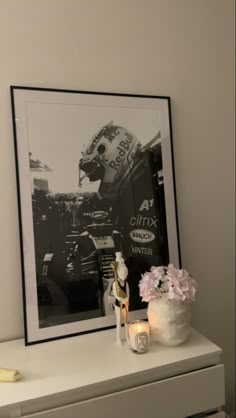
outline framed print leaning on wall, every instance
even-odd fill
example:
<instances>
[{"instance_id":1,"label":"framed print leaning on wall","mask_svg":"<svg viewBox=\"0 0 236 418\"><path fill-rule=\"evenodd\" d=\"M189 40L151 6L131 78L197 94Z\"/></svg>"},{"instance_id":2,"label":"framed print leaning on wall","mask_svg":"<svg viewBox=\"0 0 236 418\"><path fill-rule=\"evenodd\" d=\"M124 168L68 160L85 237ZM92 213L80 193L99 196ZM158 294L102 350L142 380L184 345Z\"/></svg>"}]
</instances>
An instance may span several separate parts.
<instances>
[{"instance_id":1,"label":"framed print leaning on wall","mask_svg":"<svg viewBox=\"0 0 236 418\"><path fill-rule=\"evenodd\" d=\"M113 276L111 265L116 251L122 251L129 271L128 280L130 289L129 320L140 319L146 317L146 305L140 300L138 284L142 274L153 265L180 264L174 179L170 113L170 101L168 97L145 96L35 88L12 86L11 90L19 205L26 345L103 329L114 326L115 320L112 290Z\"/></svg>"}]
</instances>

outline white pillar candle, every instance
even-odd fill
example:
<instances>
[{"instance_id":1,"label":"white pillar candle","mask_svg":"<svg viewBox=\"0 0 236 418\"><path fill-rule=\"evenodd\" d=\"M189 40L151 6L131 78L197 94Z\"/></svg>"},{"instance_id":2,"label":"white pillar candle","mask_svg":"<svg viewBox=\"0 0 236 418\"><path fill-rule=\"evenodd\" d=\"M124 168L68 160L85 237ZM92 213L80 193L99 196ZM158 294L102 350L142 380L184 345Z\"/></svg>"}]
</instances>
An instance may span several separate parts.
<instances>
[{"instance_id":1,"label":"white pillar candle","mask_svg":"<svg viewBox=\"0 0 236 418\"><path fill-rule=\"evenodd\" d=\"M129 344L131 349L135 352L139 353L143 353L147 351L149 347L149 326L148 322L140 320L138 320L130 323L128 328L129 330Z\"/></svg>"}]
</instances>

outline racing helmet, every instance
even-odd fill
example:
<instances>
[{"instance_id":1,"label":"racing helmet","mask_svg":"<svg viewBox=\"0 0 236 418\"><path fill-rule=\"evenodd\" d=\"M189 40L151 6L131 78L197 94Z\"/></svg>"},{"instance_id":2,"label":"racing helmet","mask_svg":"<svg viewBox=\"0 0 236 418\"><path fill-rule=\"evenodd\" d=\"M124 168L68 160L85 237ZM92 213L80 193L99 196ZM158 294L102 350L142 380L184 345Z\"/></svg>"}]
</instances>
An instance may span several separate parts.
<instances>
[{"instance_id":1,"label":"racing helmet","mask_svg":"<svg viewBox=\"0 0 236 418\"><path fill-rule=\"evenodd\" d=\"M134 164L134 158L141 145L135 135L125 128L114 124L113 120L101 128L92 138L82 153L82 157L79 163L79 171L81 170L85 173L84 176L80 177L80 184L86 176L91 181L101 180L101 184L99 192L116 188L119 184L129 173L132 169Z\"/></svg>"}]
</instances>

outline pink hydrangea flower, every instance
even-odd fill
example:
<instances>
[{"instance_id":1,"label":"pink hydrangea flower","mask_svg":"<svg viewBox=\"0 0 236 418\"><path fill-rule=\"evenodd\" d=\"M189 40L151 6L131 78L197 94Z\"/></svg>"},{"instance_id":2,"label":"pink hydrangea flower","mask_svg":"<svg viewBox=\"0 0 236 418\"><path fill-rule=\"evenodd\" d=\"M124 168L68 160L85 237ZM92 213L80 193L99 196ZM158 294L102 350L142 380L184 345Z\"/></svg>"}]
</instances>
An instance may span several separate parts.
<instances>
[{"instance_id":1,"label":"pink hydrangea flower","mask_svg":"<svg viewBox=\"0 0 236 418\"><path fill-rule=\"evenodd\" d=\"M156 279L153 273L154 272L147 272L141 276L143 277L139 283L139 288L140 296L142 297L142 301L148 302L152 299L159 297L155 289L155 283Z\"/></svg>"},{"instance_id":2,"label":"pink hydrangea flower","mask_svg":"<svg viewBox=\"0 0 236 418\"><path fill-rule=\"evenodd\" d=\"M174 300L179 302L186 301L194 301L197 288L197 283L187 271L183 269L178 269L173 266L173 264L169 264L168 267L161 266L155 267L156 266L151 267L150 271L142 275L142 278L139 283L140 295L142 297L142 301L148 302L153 299L160 298L164 295L170 300Z\"/></svg>"}]
</instances>

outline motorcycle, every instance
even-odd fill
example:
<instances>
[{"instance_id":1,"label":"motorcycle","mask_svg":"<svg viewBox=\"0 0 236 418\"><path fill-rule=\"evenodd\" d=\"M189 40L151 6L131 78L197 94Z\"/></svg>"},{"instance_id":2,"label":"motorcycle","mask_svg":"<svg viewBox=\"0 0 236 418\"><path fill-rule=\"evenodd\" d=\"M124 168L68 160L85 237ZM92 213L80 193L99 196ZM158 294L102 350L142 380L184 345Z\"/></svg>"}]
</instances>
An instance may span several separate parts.
<instances>
[{"instance_id":1,"label":"motorcycle","mask_svg":"<svg viewBox=\"0 0 236 418\"><path fill-rule=\"evenodd\" d=\"M81 314L81 319L87 319L96 316L112 315L114 310L113 307L114 298L112 294L112 285L114 278L111 264L114 259L114 253L120 250L120 233L115 229L108 212L100 210L95 210L83 215L83 225L80 230L74 228L67 236L65 246L61 254L45 254L42 265L41 273L38 282L39 318L43 320L51 315L55 310L55 306L64 306L64 313L72 314ZM63 279L60 283L56 283L59 274L55 274L55 266L58 265L56 259L60 259L61 266L63 265L64 273L62 273Z\"/></svg>"}]
</instances>

